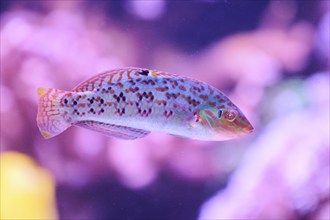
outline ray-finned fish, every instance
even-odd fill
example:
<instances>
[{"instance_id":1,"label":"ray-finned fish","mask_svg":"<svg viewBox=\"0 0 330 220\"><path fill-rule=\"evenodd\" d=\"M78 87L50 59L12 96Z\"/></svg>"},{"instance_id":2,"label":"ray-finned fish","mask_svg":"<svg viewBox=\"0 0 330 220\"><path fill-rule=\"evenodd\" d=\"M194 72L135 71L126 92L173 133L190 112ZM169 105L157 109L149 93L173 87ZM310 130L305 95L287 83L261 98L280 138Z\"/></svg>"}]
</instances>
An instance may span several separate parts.
<instances>
[{"instance_id":1,"label":"ray-finned fish","mask_svg":"<svg viewBox=\"0 0 330 220\"><path fill-rule=\"evenodd\" d=\"M46 138L54 137L73 125L90 129L108 136L124 139L131 139L142 138L152 131L163 132L178 136L201 140L220 141L238 137L253 131L253 127L241 111L225 95L215 88L202 82L190 78L155 70L131 67L112 70L97 75L83 82L69 92L64 90L39 88L38 93L40 100L38 106L37 124L42 135Z\"/></svg>"}]
</instances>

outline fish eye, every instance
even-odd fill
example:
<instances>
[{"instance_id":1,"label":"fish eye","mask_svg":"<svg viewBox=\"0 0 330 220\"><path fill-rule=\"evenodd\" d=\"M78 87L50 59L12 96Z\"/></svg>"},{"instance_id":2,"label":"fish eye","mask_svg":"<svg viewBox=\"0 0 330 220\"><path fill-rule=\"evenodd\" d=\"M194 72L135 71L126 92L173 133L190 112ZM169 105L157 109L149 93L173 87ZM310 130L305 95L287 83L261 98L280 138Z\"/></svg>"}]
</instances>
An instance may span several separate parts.
<instances>
[{"instance_id":1,"label":"fish eye","mask_svg":"<svg viewBox=\"0 0 330 220\"><path fill-rule=\"evenodd\" d=\"M220 119L222 116L223 111L221 110L219 110L218 113L218 118Z\"/></svg>"},{"instance_id":2,"label":"fish eye","mask_svg":"<svg viewBox=\"0 0 330 220\"><path fill-rule=\"evenodd\" d=\"M225 119L230 122L234 121L237 117L238 115L237 111L235 110L227 110L224 114Z\"/></svg>"}]
</instances>

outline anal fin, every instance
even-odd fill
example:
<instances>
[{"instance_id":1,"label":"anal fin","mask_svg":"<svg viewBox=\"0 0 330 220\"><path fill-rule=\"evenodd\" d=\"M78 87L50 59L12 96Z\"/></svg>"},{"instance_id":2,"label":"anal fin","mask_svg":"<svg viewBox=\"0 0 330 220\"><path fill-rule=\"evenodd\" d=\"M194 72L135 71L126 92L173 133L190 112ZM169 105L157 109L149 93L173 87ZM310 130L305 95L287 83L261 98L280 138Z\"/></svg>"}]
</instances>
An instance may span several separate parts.
<instances>
[{"instance_id":1,"label":"anal fin","mask_svg":"<svg viewBox=\"0 0 330 220\"><path fill-rule=\"evenodd\" d=\"M111 137L119 138L122 139L131 140L144 137L150 133L150 131L123 126L105 123L101 122L93 121L82 121L75 124L77 126L89 129L105 135Z\"/></svg>"}]
</instances>

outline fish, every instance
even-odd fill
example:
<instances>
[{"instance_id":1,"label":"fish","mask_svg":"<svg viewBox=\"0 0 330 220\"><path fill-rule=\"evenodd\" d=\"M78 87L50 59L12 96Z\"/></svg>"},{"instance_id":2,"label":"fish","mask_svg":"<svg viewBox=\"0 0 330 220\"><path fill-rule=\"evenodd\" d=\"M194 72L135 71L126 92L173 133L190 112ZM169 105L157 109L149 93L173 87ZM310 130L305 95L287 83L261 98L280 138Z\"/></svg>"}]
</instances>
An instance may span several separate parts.
<instances>
[{"instance_id":1,"label":"fish","mask_svg":"<svg viewBox=\"0 0 330 220\"><path fill-rule=\"evenodd\" d=\"M209 141L222 141L240 137L252 132L254 128L239 108L219 90L212 86L198 80L162 71L136 67L125 67L104 72L94 76L81 83L69 92L52 88L38 88L39 104L38 102L37 124L42 136L47 139L58 135L70 127L75 126L86 128L110 137L131 140L145 137L151 132L160 132L191 139Z\"/></svg>"}]
</instances>

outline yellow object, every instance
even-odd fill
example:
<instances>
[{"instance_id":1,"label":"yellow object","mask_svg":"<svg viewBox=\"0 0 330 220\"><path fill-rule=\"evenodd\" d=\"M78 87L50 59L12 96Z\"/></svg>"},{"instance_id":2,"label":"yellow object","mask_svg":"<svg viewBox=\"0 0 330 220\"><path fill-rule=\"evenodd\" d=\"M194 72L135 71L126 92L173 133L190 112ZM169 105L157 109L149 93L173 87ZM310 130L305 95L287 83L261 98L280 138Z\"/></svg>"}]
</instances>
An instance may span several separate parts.
<instances>
[{"instance_id":1,"label":"yellow object","mask_svg":"<svg viewBox=\"0 0 330 220\"><path fill-rule=\"evenodd\" d=\"M22 220L26 219L43 220L50 220L57 219L55 204L54 192L55 184L53 179L49 172L44 169L39 167L31 158L23 154L16 152L2 152L0 155L0 219L3 220Z\"/></svg>"},{"instance_id":2,"label":"yellow object","mask_svg":"<svg viewBox=\"0 0 330 220\"><path fill-rule=\"evenodd\" d=\"M39 97L46 93L48 90L44 88L38 88L38 95Z\"/></svg>"}]
</instances>

